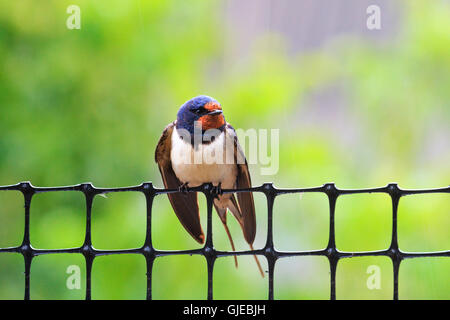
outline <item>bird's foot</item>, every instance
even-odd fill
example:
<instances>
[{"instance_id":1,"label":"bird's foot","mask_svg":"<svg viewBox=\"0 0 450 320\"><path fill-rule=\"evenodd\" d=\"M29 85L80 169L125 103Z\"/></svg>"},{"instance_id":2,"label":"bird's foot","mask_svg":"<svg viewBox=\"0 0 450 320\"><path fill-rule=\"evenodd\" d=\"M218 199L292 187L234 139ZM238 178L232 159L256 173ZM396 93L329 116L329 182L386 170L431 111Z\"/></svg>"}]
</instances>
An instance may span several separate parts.
<instances>
[{"instance_id":1,"label":"bird's foot","mask_svg":"<svg viewBox=\"0 0 450 320\"><path fill-rule=\"evenodd\" d=\"M182 194L187 194L188 192L188 186L189 182L186 182L184 183L178 187L178 191L184 193Z\"/></svg>"},{"instance_id":2,"label":"bird's foot","mask_svg":"<svg viewBox=\"0 0 450 320\"><path fill-rule=\"evenodd\" d=\"M216 198L218 199L219 195L221 196L223 193L222 186L221 188L221 183L219 182L220 183L216 186L213 186L211 190L211 194Z\"/></svg>"}]
</instances>

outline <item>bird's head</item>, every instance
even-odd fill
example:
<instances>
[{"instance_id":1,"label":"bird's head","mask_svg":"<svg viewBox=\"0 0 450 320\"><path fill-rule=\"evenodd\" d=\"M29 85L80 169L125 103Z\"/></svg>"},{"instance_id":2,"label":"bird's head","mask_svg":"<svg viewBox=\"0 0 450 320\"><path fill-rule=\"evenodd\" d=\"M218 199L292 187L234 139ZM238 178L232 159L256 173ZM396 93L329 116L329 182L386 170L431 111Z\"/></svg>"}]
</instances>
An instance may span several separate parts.
<instances>
[{"instance_id":1,"label":"bird's head","mask_svg":"<svg viewBox=\"0 0 450 320\"><path fill-rule=\"evenodd\" d=\"M203 132L212 129L223 130L225 126L225 119L222 112L222 108L219 102L208 96L201 95L190 100L184 103L180 108L177 115L177 120L176 127L184 129L188 131L192 134L194 133L194 128L196 125L201 126Z\"/></svg>"}]
</instances>

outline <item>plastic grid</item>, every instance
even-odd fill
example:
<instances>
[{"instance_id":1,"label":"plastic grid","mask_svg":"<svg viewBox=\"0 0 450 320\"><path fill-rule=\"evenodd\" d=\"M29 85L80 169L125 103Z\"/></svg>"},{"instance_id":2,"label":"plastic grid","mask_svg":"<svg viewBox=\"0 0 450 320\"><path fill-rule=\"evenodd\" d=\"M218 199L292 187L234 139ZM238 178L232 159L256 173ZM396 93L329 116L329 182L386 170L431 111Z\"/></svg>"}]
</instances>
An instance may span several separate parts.
<instances>
[{"instance_id":1,"label":"plastic grid","mask_svg":"<svg viewBox=\"0 0 450 320\"><path fill-rule=\"evenodd\" d=\"M86 263L86 300L91 300L91 273L93 261L97 256L117 254L141 254L146 258L147 274L147 291L146 296L147 300L152 300L152 269L155 259L162 256L177 255L201 255L205 257L207 263L208 283L207 300L213 300L213 278L214 264L217 258L221 257L238 255L257 255L264 256L268 263L268 300L274 300L274 271L277 260L285 257L300 256L324 256L328 258L330 269L330 300L336 300L336 272L338 261L343 258L367 256L388 256L393 262L393 299L398 300L398 290L399 268L403 259L430 257L450 257L450 250L434 252L404 252L399 249L397 234L397 214L400 198L406 195L433 193L450 193L450 187L434 189L410 190L400 189L397 184L389 184L384 187L368 189L358 189L346 190L336 188L332 182L319 187L295 189L279 189L268 183L258 187L236 190L223 190L224 193L243 192L260 192L266 196L268 209L267 237L265 246L261 249L235 252L225 251L219 251L214 248L212 237L212 213L214 195L211 191L213 185L207 184L194 188L190 188L187 192L202 192L207 200L207 223L206 240L204 245L201 249L171 251L157 250L152 246L151 227L152 206L155 195L180 192L176 189L159 189L154 187L152 183L144 183L138 186L118 188L96 188L90 183L61 187L35 187L29 182L24 182L14 185L0 186L0 190L14 190L19 191L24 195L25 211L25 224L24 237L21 245L16 247L0 248L0 252L15 252L23 255L25 266L25 289L24 300L30 300L30 272L33 258L40 255L56 253L80 253L84 256ZM345 252L337 250L335 240L335 207L337 198L343 194L384 193L389 195L392 201L392 232L391 243L388 249L376 251L358 252ZM273 237L273 208L276 197L280 195L293 193L323 193L327 195L329 203L329 239L327 247L321 250L292 252L278 251L274 248ZM36 249L31 246L30 239L30 208L33 196L40 192L78 191L84 193L86 204L86 230L84 242L81 247L65 249ZM146 201L146 238L143 246L139 248L116 250L97 250L92 246L91 233L91 213L94 197L101 194L116 192L131 192L144 193Z\"/></svg>"}]
</instances>

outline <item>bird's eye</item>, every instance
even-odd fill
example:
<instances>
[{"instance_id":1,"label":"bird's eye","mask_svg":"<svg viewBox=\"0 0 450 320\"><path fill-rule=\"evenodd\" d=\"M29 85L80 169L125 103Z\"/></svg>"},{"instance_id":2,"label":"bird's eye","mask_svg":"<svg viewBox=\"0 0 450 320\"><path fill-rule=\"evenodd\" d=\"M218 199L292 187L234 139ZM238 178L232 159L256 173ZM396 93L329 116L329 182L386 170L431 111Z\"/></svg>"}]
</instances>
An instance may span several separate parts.
<instances>
[{"instance_id":1,"label":"bird's eye","mask_svg":"<svg viewBox=\"0 0 450 320\"><path fill-rule=\"evenodd\" d=\"M197 108L199 109L195 109L194 112L197 114L201 114L203 112L203 108Z\"/></svg>"}]
</instances>

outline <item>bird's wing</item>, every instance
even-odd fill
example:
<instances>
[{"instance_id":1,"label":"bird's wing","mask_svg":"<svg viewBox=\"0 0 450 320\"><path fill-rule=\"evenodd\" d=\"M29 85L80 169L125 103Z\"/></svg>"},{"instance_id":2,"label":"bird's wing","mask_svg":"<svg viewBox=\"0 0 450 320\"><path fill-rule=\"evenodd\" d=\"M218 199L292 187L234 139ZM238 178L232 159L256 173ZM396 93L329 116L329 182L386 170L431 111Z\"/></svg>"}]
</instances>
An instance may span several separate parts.
<instances>
[{"instance_id":1,"label":"bird's wing","mask_svg":"<svg viewBox=\"0 0 450 320\"><path fill-rule=\"evenodd\" d=\"M253 196L252 192L238 192L237 195L240 211L242 216L240 221L246 241L251 245L254 241L256 233L256 225L255 208ZM234 128L228 124L227 127L227 133L234 142L234 152L235 162L238 168L238 172L236 182L236 187L239 189L251 188L251 178L249 173L247 161L243 151L238 141Z\"/></svg>"},{"instance_id":2,"label":"bird's wing","mask_svg":"<svg viewBox=\"0 0 450 320\"><path fill-rule=\"evenodd\" d=\"M191 192L187 193L169 193L168 197L173 208L178 218L184 227L195 240L201 244L204 242L204 234L200 222L199 210L197 196L197 192ZM158 165L165 188L170 189L175 189L182 185L181 181L177 177L172 167L171 159L170 155L171 151L171 138L175 125L175 121L165 128L159 141L155 153L155 160Z\"/></svg>"}]
</instances>

